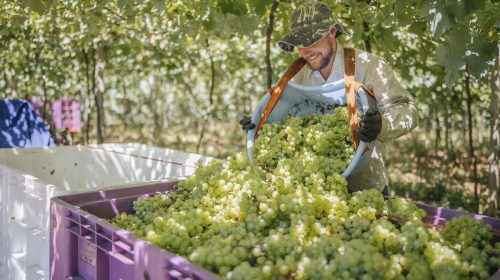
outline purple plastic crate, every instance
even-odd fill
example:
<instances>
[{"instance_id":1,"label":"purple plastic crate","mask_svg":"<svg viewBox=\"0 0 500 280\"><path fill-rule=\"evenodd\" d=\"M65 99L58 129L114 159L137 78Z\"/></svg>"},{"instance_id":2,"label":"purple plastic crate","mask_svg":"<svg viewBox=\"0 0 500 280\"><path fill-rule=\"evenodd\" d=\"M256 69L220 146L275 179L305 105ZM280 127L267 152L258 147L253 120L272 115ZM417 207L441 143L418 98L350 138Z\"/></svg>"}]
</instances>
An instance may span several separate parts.
<instances>
[{"instance_id":1,"label":"purple plastic crate","mask_svg":"<svg viewBox=\"0 0 500 280\"><path fill-rule=\"evenodd\" d=\"M415 203L418 207L427 212L427 216L423 218L424 223L431 225L437 228L444 226L445 222L454 218L462 216L468 216L477 220L481 220L490 226L490 229L493 235L493 243L500 242L500 219L494 218L488 216L471 213L463 211L453 210L441 207L430 206L430 205L419 203Z\"/></svg>"},{"instance_id":2,"label":"purple plastic crate","mask_svg":"<svg viewBox=\"0 0 500 280\"><path fill-rule=\"evenodd\" d=\"M152 184L144 186L63 196L51 199L51 218L50 279L64 279L109 280L120 279L124 280L135 279L157 280L174 279L219 279L218 276L191 263L186 259L162 249L144 240L137 238L129 232L110 224L107 220L122 212L132 213L132 202L141 196L153 195L158 192L163 192L173 190L177 182Z\"/></svg>"},{"instance_id":3,"label":"purple plastic crate","mask_svg":"<svg viewBox=\"0 0 500 280\"><path fill-rule=\"evenodd\" d=\"M421 203L415 203L418 207L427 212L427 216L422 219L424 223L432 227L437 229L441 229L447 221L457 217L464 216L468 216L477 220L481 220L490 226L490 230L493 234L492 243L500 242L500 219L494 218L488 216L471 213L463 211L453 210L442 207L437 207ZM498 268L496 272L491 276L489 280L500 280L500 268Z\"/></svg>"},{"instance_id":4,"label":"purple plastic crate","mask_svg":"<svg viewBox=\"0 0 500 280\"><path fill-rule=\"evenodd\" d=\"M129 232L110 224L107 220L123 212L132 213L132 202L142 196L151 196L158 192L174 191L177 182L151 184L143 186L60 196L51 199L51 218L50 279L60 279L111 280L120 279L124 280L135 279L153 280L178 279L219 279L218 276L191 263L186 259L158 247L144 240L137 238ZM490 225L495 237L494 242L499 241L500 219L495 219L490 217L421 204L416 205L427 212L424 222L438 228L451 218L467 215L485 222ZM490 279L500 279L500 269Z\"/></svg>"}]
</instances>

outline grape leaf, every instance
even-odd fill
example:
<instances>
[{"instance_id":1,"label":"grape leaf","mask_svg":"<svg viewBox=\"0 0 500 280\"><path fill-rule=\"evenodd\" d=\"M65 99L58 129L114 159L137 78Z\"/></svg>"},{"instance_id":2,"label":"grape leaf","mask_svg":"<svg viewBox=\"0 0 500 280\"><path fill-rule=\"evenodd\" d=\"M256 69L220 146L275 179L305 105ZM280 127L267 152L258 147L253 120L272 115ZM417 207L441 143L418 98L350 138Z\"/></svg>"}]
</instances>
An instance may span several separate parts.
<instances>
[{"instance_id":1,"label":"grape leaf","mask_svg":"<svg viewBox=\"0 0 500 280\"><path fill-rule=\"evenodd\" d=\"M465 57L466 49L468 38L469 33L464 30L464 28L456 28L449 32L445 37L445 43L437 48L437 63L445 67L446 74L445 75L445 84L452 85L459 77L459 71L466 64Z\"/></svg>"},{"instance_id":2,"label":"grape leaf","mask_svg":"<svg viewBox=\"0 0 500 280\"><path fill-rule=\"evenodd\" d=\"M452 15L445 11L439 11L434 14L434 18L431 20L430 25L431 31L434 38L438 38L448 30L453 27L455 23L455 19Z\"/></svg>"},{"instance_id":3,"label":"grape leaf","mask_svg":"<svg viewBox=\"0 0 500 280\"><path fill-rule=\"evenodd\" d=\"M479 79L483 73L484 75L490 67L489 63L493 61L498 50L497 44L495 42L491 42L486 39L485 36L479 36L481 35L473 37L473 43L470 48L466 53L465 60L468 66L469 71L473 77Z\"/></svg>"},{"instance_id":4,"label":"grape leaf","mask_svg":"<svg viewBox=\"0 0 500 280\"><path fill-rule=\"evenodd\" d=\"M485 8L485 0L464 0L464 4L465 12L466 14L470 14L472 12L477 10L481 10Z\"/></svg>"},{"instance_id":5,"label":"grape leaf","mask_svg":"<svg viewBox=\"0 0 500 280\"><path fill-rule=\"evenodd\" d=\"M265 0L256 0L252 1L248 1L253 4L255 8L256 15L260 17L261 16L265 14L266 10L266 4L269 2Z\"/></svg>"},{"instance_id":6,"label":"grape leaf","mask_svg":"<svg viewBox=\"0 0 500 280\"><path fill-rule=\"evenodd\" d=\"M26 17L17 15L13 15L12 18L11 24L13 28L16 28L23 24L26 20Z\"/></svg>"},{"instance_id":7,"label":"grape leaf","mask_svg":"<svg viewBox=\"0 0 500 280\"><path fill-rule=\"evenodd\" d=\"M248 11L245 2L240 0L223 0L218 2L220 9L223 14L232 14L240 16L245 15L246 15Z\"/></svg>"},{"instance_id":8,"label":"grape leaf","mask_svg":"<svg viewBox=\"0 0 500 280\"><path fill-rule=\"evenodd\" d=\"M500 17L500 3L496 2L498 3L493 4L488 2L484 10L478 11L476 13L477 18L479 27L481 32L487 32L494 27Z\"/></svg>"},{"instance_id":9,"label":"grape leaf","mask_svg":"<svg viewBox=\"0 0 500 280\"><path fill-rule=\"evenodd\" d=\"M28 0L27 3L28 7L32 10L39 14L43 14L46 12L47 8L44 3L40 0Z\"/></svg>"},{"instance_id":10,"label":"grape leaf","mask_svg":"<svg viewBox=\"0 0 500 280\"><path fill-rule=\"evenodd\" d=\"M127 2L126 0L118 0L117 2L117 6L121 9L122 9L126 6Z\"/></svg>"}]
</instances>

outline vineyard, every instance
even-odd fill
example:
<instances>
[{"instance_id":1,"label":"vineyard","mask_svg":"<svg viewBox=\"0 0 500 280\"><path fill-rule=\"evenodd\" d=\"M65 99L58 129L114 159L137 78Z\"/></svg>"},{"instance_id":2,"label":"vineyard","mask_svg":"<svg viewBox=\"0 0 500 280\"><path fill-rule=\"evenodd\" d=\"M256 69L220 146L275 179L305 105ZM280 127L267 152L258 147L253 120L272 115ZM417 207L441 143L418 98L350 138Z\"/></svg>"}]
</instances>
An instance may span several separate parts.
<instances>
[{"instance_id":1,"label":"vineyard","mask_svg":"<svg viewBox=\"0 0 500 280\"><path fill-rule=\"evenodd\" d=\"M450 219L443 227L429 226L419 203L478 214L494 218L500 217L500 68L499 35L500 1L489 0L323 0L346 33L335 40L344 47L369 52L384 60L399 83L414 98L419 125L409 133L395 140L384 141L383 162L388 171L386 197L378 190L349 189L347 180L342 176L356 152L346 108L335 108L335 114L286 117L281 121L264 125L252 148L253 160L247 158L247 134L238 123L243 116L252 114L269 89L278 82L288 68L301 54L281 52L277 42L290 30L293 11L307 0L171 0L61 0L0 1L0 99L26 99L59 147L70 146L94 156L100 144L137 143L220 159L191 166L183 170L197 170L172 191L140 196L129 210L103 220L159 247L185 258L191 263L226 279L386 279L489 279L500 267L498 234L490 224L468 217ZM1 226L25 222L24 215L38 213L23 210L18 218L0 214ZM0 208L7 211L9 192L0 190ZM96 225L85 225L86 218L67 222L72 225L83 222L79 235ZM0 254L0 278L9 260ZM104 253L96 236L92 250ZM0 231L0 238L15 235L9 231ZM0 151L0 180L4 162ZM63 274L93 280L97 277ZM62 124L71 115L71 127ZM155 171L147 178L154 178L161 173ZM11 208L17 211L17 196ZM74 168L85 166L75 160ZM140 153L138 162L148 157ZM48 237L49 225L48 221L44 229ZM43 241L48 254L48 238ZM10 122L2 120L1 125L10 126Z\"/></svg>"},{"instance_id":2,"label":"vineyard","mask_svg":"<svg viewBox=\"0 0 500 280\"><path fill-rule=\"evenodd\" d=\"M295 57L278 52L275 42L286 32L291 12L300 1L168 1L61 1L30 0L25 2L3 1L0 7L0 60L1 66L0 85L4 98L41 98L41 116L50 120L49 103L63 97L79 100L82 117L82 131L73 134L71 143L135 142L172 147L219 157L225 157L243 148L243 135L238 128L237 119L242 113L249 113L266 90ZM401 156L412 173L416 173L417 163L431 156L443 163L437 168L442 178L423 178L427 188L443 184L446 189L461 187L472 197L472 209L495 214L498 179L498 99L498 27L495 20L499 14L499 5L494 1L481 0L445 1L412 0L398 1L337 1L325 1L332 9L334 15L347 29L352 36L342 38L343 45L367 50L385 58L408 91L416 98L422 125L408 139L393 143L394 150L387 155L389 162L401 162ZM465 173L449 178L456 171ZM395 183L407 188L405 182Z\"/></svg>"}]
</instances>

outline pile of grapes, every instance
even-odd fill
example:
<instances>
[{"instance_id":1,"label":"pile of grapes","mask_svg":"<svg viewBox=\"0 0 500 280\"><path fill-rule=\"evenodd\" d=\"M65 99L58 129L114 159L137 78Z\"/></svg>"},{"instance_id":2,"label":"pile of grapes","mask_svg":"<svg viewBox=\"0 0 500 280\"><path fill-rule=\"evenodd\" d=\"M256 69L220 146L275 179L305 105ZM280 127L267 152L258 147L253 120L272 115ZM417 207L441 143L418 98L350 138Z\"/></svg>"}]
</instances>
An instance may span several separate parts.
<instances>
[{"instance_id":1,"label":"pile of grapes","mask_svg":"<svg viewBox=\"0 0 500 280\"><path fill-rule=\"evenodd\" d=\"M253 153L255 160L250 164L246 156L237 153L225 162L214 161L198 168L194 175L179 183L176 191L158 194L149 198L142 198L134 202L134 214L121 213L112 222L161 247L186 257L191 261L227 279L470 279L487 279L492 270L500 265L499 252L500 246L491 246L492 235L485 223L465 217L458 218L448 222L442 232L428 229L420 222L425 213L414 205L400 198L385 200L380 192L373 189L348 194L346 180L341 176L354 154L348 123L348 114L346 108L337 108L335 114L318 116L288 117L281 123L265 125L255 143ZM401 223L391 222L387 216L399 218Z\"/></svg>"}]
</instances>

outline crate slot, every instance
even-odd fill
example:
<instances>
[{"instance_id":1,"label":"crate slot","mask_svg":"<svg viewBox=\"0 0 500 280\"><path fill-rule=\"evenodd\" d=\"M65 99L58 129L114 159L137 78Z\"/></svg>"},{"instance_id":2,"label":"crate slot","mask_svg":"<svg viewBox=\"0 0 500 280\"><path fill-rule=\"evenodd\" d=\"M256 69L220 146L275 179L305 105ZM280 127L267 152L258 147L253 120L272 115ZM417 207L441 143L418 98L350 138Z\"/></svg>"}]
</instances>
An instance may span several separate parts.
<instances>
[{"instance_id":1,"label":"crate slot","mask_svg":"<svg viewBox=\"0 0 500 280\"><path fill-rule=\"evenodd\" d=\"M81 227L82 225L82 230L85 230L95 232L94 227L92 225L88 224L82 224Z\"/></svg>"},{"instance_id":2,"label":"crate slot","mask_svg":"<svg viewBox=\"0 0 500 280\"><path fill-rule=\"evenodd\" d=\"M111 252L112 250L112 242L109 240L103 238L99 236L97 236L97 243L98 247L107 252Z\"/></svg>"},{"instance_id":3,"label":"crate slot","mask_svg":"<svg viewBox=\"0 0 500 280\"><path fill-rule=\"evenodd\" d=\"M88 234L86 234L81 236L81 237L90 242L95 244L95 235L92 233Z\"/></svg>"},{"instance_id":4,"label":"crate slot","mask_svg":"<svg viewBox=\"0 0 500 280\"><path fill-rule=\"evenodd\" d=\"M116 247L120 247L119 248L129 252L133 252L133 250L132 246L131 246L127 244L122 241L118 240L119 241L115 241L114 244Z\"/></svg>"},{"instance_id":5,"label":"crate slot","mask_svg":"<svg viewBox=\"0 0 500 280\"><path fill-rule=\"evenodd\" d=\"M80 229L79 225L73 225L75 226L70 226L65 228L70 231L72 233L78 236L80 235Z\"/></svg>"},{"instance_id":6,"label":"crate slot","mask_svg":"<svg viewBox=\"0 0 500 280\"><path fill-rule=\"evenodd\" d=\"M80 231L82 236L91 235L93 236L94 234L93 228L88 225L81 225L80 227Z\"/></svg>"},{"instance_id":7,"label":"crate slot","mask_svg":"<svg viewBox=\"0 0 500 280\"><path fill-rule=\"evenodd\" d=\"M66 214L66 218L67 218L73 222L76 223L80 223L80 221L79 216L74 213L71 210L67 216Z\"/></svg>"},{"instance_id":8,"label":"crate slot","mask_svg":"<svg viewBox=\"0 0 500 280\"><path fill-rule=\"evenodd\" d=\"M110 240L112 240L112 231L109 229L99 224L96 224L96 232L97 234L106 238Z\"/></svg>"},{"instance_id":9,"label":"crate slot","mask_svg":"<svg viewBox=\"0 0 500 280\"><path fill-rule=\"evenodd\" d=\"M134 264L133 257L132 259L129 257L123 254L119 253L111 253L111 255L123 263L127 265L132 265Z\"/></svg>"}]
</instances>

